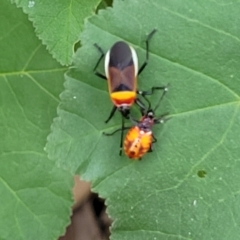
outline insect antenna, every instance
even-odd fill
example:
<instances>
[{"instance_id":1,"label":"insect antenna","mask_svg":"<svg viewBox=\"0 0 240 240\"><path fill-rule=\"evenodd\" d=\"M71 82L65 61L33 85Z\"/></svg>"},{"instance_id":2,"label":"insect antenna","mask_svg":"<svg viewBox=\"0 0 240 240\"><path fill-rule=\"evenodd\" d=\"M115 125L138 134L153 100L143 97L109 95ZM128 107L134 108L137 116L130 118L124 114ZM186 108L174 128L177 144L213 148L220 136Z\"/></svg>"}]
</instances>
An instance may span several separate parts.
<instances>
[{"instance_id":1,"label":"insect antenna","mask_svg":"<svg viewBox=\"0 0 240 240\"><path fill-rule=\"evenodd\" d=\"M164 88L164 89L162 94L157 104L153 110L154 114L156 110L159 106L166 93L167 93L169 84Z\"/></svg>"}]
</instances>

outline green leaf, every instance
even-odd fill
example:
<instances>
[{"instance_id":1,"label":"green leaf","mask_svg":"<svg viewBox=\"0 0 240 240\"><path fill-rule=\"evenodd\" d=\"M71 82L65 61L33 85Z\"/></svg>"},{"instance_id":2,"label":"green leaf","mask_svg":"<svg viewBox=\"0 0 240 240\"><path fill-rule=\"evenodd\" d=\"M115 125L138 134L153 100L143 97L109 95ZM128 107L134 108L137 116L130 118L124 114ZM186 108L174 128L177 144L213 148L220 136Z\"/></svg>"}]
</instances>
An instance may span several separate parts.
<instances>
[{"instance_id":1,"label":"green leaf","mask_svg":"<svg viewBox=\"0 0 240 240\"><path fill-rule=\"evenodd\" d=\"M75 68L66 74L65 90L61 96L62 103L58 110L59 116L53 124L53 132L48 138L47 149L50 157L60 166L80 174L83 178L92 182L93 189L106 199L109 215L114 220L112 228L112 239L220 239L238 239L240 232L239 224L240 218L239 174L240 162L240 124L240 72L239 68L240 56L238 51L240 44L239 17L240 3L236 1L187 1L175 0L166 1L160 0L140 1L116 1L112 9L99 11L99 15L88 19L81 40L83 46L75 55ZM150 43L150 57L148 65L138 79L139 89L146 90L153 86L162 86L170 83L169 91L157 112L158 115L169 111L171 118L164 126L155 125L153 131L158 141L154 146L154 151L145 155L142 161L132 161L123 156L118 156L120 132L110 137L102 136L103 131L111 131L120 127L121 118L118 112L107 126L104 122L110 112L112 105L107 92L107 83L95 76L92 71L100 55L93 44L97 43L105 52L118 40L126 41L136 49L141 64L144 60L145 54L144 39L155 27L157 31ZM150 98L153 106L157 103L160 93L156 93ZM103 65L98 70L103 73ZM132 113L135 118L136 111Z\"/></svg>"},{"instance_id":2,"label":"green leaf","mask_svg":"<svg viewBox=\"0 0 240 240\"><path fill-rule=\"evenodd\" d=\"M72 63L72 59L73 53L74 43L77 42L79 34L83 28L83 23L85 18L93 14L99 0L86 0L64 1L60 1L56 0L52 1L44 0L39 1L31 0L10 0L16 3L18 7L21 7L25 13L27 13L34 26L36 30L37 35L47 47L50 53L63 65L68 65Z\"/></svg>"},{"instance_id":3,"label":"green leaf","mask_svg":"<svg viewBox=\"0 0 240 240\"><path fill-rule=\"evenodd\" d=\"M45 48L35 36L33 27L21 10L6 1L2 1L0 12L0 32L2 33L0 41L1 56L0 61L0 164L0 194L1 198L0 211L0 239L7 239L40 240L55 239L63 233L69 221L70 209L72 202L71 190L73 183L72 175L64 170L56 168L55 164L47 158L44 148L52 120L56 115L56 108L59 102L58 96L63 87L63 74L66 69L62 68L48 53Z\"/></svg>"}]
</instances>

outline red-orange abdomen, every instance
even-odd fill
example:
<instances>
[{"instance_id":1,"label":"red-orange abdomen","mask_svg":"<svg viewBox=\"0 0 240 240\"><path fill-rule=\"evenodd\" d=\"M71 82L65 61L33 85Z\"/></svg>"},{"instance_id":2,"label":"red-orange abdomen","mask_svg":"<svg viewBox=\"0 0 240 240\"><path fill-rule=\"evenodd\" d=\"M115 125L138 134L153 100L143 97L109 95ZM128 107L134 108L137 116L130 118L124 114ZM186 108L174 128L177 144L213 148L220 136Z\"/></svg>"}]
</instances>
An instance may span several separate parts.
<instances>
[{"instance_id":1,"label":"red-orange abdomen","mask_svg":"<svg viewBox=\"0 0 240 240\"><path fill-rule=\"evenodd\" d=\"M152 133L151 131L145 132L141 130L140 130L138 126L135 126L130 129L127 134L124 143L124 149L125 153L129 158L134 159L139 159L150 149L152 141Z\"/></svg>"}]
</instances>

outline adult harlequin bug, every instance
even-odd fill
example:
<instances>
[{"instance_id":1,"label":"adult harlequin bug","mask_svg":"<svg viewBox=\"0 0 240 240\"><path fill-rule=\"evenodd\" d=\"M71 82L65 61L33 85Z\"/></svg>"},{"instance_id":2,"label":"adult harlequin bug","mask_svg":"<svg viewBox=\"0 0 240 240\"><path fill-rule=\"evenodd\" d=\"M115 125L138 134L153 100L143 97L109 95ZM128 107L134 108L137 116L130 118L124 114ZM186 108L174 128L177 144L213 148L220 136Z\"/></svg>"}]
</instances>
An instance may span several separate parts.
<instances>
[{"instance_id":1,"label":"adult harlequin bug","mask_svg":"<svg viewBox=\"0 0 240 240\"><path fill-rule=\"evenodd\" d=\"M149 102L149 106L147 111L146 112L139 121L135 120L131 118L132 122L136 125L130 129L127 134L124 141L124 151L127 156L132 159L141 159L142 156L147 152L151 152L152 150L152 144L157 141L152 132L152 128L154 124L161 123L162 123L169 119L164 118L167 114L160 115L159 117L155 117L155 112L167 91L168 87L169 86L165 87L163 92L158 103L154 109L151 109L151 105Z\"/></svg>"},{"instance_id":2,"label":"adult harlequin bug","mask_svg":"<svg viewBox=\"0 0 240 240\"><path fill-rule=\"evenodd\" d=\"M101 54L101 55L94 68L94 71L96 75L108 81L108 88L111 99L114 105L111 111L109 116L105 122L107 123L113 116L118 108L122 115L122 132L121 136L120 149L122 148L123 133L124 127L124 118L129 118L130 108L135 102L140 108L141 112L146 108L142 101L137 97L137 93L141 95L145 98L146 95L151 95L155 89L162 89L162 87L152 87L150 91L137 91L137 76L143 71L146 66L148 62L149 56L149 41L156 31L155 28L147 37L146 42L146 57L144 62L138 70L138 60L136 52L133 47L122 41L116 42L110 49L106 54L106 56L103 51L97 44L93 44L98 50ZM96 70L104 55L105 55L105 71L106 76L100 73ZM121 150L120 153L121 156Z\"/></svg>"}]
</instances>

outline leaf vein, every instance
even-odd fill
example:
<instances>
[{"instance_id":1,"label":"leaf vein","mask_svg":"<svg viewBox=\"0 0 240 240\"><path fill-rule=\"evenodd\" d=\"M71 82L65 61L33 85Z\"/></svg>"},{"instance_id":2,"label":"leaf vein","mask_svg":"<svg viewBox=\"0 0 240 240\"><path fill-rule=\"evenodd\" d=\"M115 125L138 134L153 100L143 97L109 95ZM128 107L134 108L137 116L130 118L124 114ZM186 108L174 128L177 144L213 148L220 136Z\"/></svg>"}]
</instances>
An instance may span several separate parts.
<instances>
[{"instance_id":1,"label":"leaf vein","mask_svg":"<svg viewBox=\"0 0 240 240\"><path fill-rule=\"evenodd\" d=\"M26 73L25 75L29 77L32 81L33 82L39 87L39 89L43 90L43 92L44 92L54 100L59 103L60 102L58 98L56 97L45 88L41 85L40 84L40 83L35 80L30 74Z\"/></svg>"}]
</instances>

